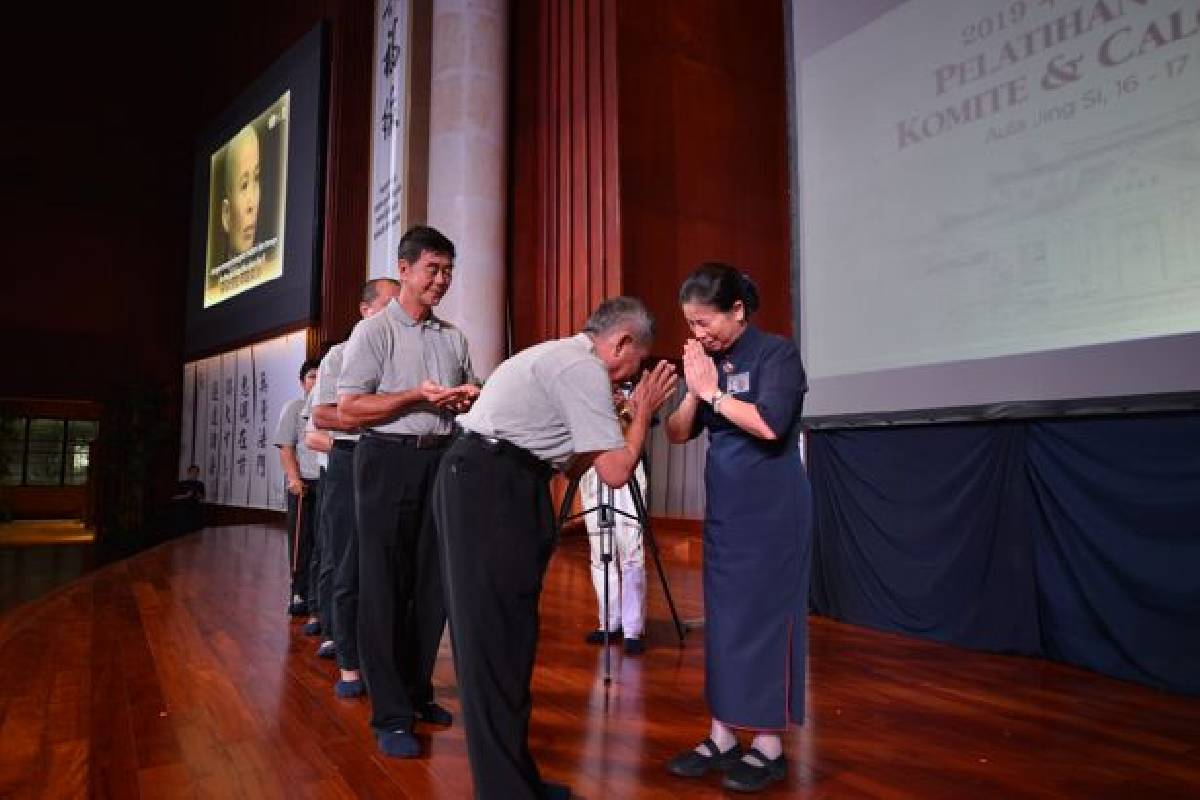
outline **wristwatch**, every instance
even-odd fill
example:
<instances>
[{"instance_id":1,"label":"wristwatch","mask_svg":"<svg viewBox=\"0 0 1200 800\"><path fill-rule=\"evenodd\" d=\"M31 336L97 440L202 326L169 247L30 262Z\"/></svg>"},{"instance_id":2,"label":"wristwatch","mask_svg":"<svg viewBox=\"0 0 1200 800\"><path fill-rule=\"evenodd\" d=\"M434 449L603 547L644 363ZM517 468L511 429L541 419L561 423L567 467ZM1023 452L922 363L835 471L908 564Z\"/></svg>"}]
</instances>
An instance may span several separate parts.
<instances>
[{"instance_id":1,"label":"wristwatch","mask_svg":"<svg viewBox=\"0 0 1200 800\"><path fill-rule=\"evenodd\" d=\"M727 397L726 393L718 388L714 392L709 402L714 412L718 414L720 413L719 407L723 400Z\"/></svg>"}]
</instances>

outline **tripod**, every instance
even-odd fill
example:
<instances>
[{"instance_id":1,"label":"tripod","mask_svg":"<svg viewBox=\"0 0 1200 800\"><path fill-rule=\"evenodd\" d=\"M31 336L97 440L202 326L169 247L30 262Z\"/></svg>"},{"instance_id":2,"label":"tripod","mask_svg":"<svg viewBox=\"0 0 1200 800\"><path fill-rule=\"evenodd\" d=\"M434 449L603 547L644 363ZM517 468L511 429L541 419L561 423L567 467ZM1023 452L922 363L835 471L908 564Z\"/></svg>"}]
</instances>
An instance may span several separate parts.
<instances>
[{"instance_id":1,"label":"tripod","mask_svg":"<svg viewBox=\"0 0 1200 800\"><path fill-rule=\"evenodd\" d=\"M604 683L611 684L611 656L609 646L609 579L613 556L613 544L617 514L639 523L643 540L650 552L653 559L681 647L684 643L685 630L677 612L650 523L650 518L636 474L631 474L627 484L636 514L631 515L615 506L613 501L615 490L599 481L598 504L592 508L585 508L575 515L569 514L575 494L578 490L580 478L576 477L570 480L560 508L558 526L560 532L567 522L585 517L592 513L598 513L600 531L601 559L604 569L604 588L602 597L603 643L605 670Z\"/></svg>"}]
</instances>

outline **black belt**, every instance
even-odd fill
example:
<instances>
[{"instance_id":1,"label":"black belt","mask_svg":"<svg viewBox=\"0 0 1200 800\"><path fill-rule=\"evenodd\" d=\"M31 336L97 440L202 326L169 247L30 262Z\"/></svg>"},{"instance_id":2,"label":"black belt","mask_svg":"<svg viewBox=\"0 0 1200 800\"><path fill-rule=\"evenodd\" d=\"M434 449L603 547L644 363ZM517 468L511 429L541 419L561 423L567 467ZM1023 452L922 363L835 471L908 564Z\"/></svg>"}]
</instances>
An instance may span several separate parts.
<instances>
[{"instance_id":1,"label":"black belt","mask_svg":"<svg viewBox=\"0 0 1200 800\"><path fill-rule=\"evenodd\" d=\"M334 438L332 446L335 449L352 451L357 443L357 439Z\"/></svg>"},{"instance_id":2,"label":"black belt","mask_svg":"<svg viewBox=\"0 0 1200 800\"><path fill-rule=\"evenodd\" d=\"M374 431L366 431L362 435L373 439L406 447L423 450L441 449L447 447L454 438L453 434L431 434L419 435L397 434Z\"/></svg>"},{"instance_id":3,"label":"black belt","mask_svg":"<svg viewBox=\"0 0 1200 800\"><path fill-rule=\"evenodd\" d=\"M541 478L549 478L553 471L553 467L527 450L506 440L483 435L462 427L460 436L465 440L490 452L502 455L525 469L532 471Z\"/></svg>"}]
</instances>

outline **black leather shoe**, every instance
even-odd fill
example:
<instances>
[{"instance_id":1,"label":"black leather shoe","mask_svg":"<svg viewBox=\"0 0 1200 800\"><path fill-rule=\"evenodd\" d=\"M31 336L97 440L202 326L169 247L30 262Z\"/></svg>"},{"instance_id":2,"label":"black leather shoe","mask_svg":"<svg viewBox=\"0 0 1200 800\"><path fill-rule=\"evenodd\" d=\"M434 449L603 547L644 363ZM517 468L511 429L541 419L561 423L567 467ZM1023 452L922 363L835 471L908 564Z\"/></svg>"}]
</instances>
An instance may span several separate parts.
<instances>
[{"instance_id":1,"label":"black leather shoe","mask_svg":"<svg viewBox=\"0 0 1200 800\"><path fill-rule=\"evenodd\" d=\"M596 629L586 635L585 641L590 644L603 644L604 640L604 629ZM609 643L615 643L620 642L623 637L623 632L621 628L617 628L609 632Z\"/></svg>"},{"instance_id":2,"label":"black leather shoe","mask_svg":"<svg viewBox=\"0 0 1200 800\"><path fill-rule=\"evenodd\" d=\"M634 656L643 654L645 650L644 638L640 637L629 637L624 639L623 646L623 650L626 655Z\"/></svg>"},{"instance_id":3,"label":"black leather shoe","mask_svg":"<svg viewBox=\"0 0 1200 800\"><path fill-rule=\"evenodd\" d=\"M755 748L751 748L745 755L755 757L760 764L750 763L744 757L728 770L722 782L724 788L741 792L758 792L775 782L782 780L786 775L786 761L782 754L774 760L769 759Z\"/></svg>"},{"instance_id":4,"label":"black leather shoe","mask_svg":"<svg viewBox=\"0 0 1200 800\"><path fill-rule=\"evenodd\" d=\"M740 746L735 743L728 751L721 752L711 738L707 738L699 745L708 752L705 756L693 749L681 753L667 762L667 770L676 776L694 778L701 777L711 770L726 771L738 764L742 754Z\"/></svg>"},{"instance_id":5,"label":"black leather shoe","mask_svg":"<svg viewBox=\"0 0 1200 800\"><path fill-rule=\"evenodd\" d=\"M418 707L416 711L416 718L424 722L437 725L450 726L453 721L453 714L433 701Z\"/></svg>"}]
</instances>

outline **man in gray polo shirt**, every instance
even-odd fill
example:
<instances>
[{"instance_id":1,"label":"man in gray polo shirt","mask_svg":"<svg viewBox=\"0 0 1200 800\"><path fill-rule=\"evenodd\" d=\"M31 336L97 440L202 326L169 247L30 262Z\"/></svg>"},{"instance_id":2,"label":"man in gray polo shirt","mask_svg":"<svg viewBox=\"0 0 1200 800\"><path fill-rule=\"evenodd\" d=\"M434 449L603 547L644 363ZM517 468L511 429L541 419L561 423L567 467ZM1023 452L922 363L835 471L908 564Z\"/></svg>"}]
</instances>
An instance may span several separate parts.
<instances>
[{"instance_id":1,"label":"man in gray polo shirt","mask_svg":"<svg viewBox=\"0 0 1200 800\"><path fill-rule=\"evenodd\" d=\"M344 425L362 428L363 434L354 452L354 482L359 551L359 656L372 706L371 722L379 747L386 755L411 758L420 755L420 745L412 732L414 719L449 725L450 713L433 702L431 677L446 618L436 535L427 501L440 460L450 441L456 414L469 408L479 393L463 332L431 313L451 284L455 246L432 227L417 226L406 233L398 245L399 294L380 313L357 324L347 344L338 381L338 415Z\"/></svg>"},{"instance_id":2,"label":"man in gray polo shirt","mask_svg":"<svg viewBox=\"0 0 1200 800\"><path fill-rule=\"evenodd\" d=\"M282 409L276 432L274 443L280 450L280 461L284 472L287 492L288 558L291 575L291 600L288 611L293 615L316 614L315 596L310 596L316 587L310 585L310 564L315 544L319 470L315 453L305 445L303 412L317 375L318 363L315 359L308 359L300 366L299 379L304 395L286 403Z\"/></svg>"},{"instance_id":3,"label":"man in gray polo shirt","mask_svg":"<svg viewBox=\"0 0 1200 800\"><path fill-rule=\"evenodd\" d=\"M652 415L675 389L674 367L664 361L642 376L629 401L634 419L623 436L613 404L613 385L633 377L650 350L653 321L639 300L622 297L603 302L576 336L536 345L503 362L491 376L471 411L458 419L464 431L442 461L432 500L442 551L450 625L476 797L509 800L570 796L566 787L543 783L526 744L531 706L530 687L538 633L538 603L544 572L556 540L555 519L547 482L555 468L573 476L593 466L602 482L617 489L626 483L638 463Z\"/></svg>"},{"instance_id":4,"label":"man in gray polo shirt","mask_svg":"<svg viewBox=\"0 0 1200 800\"><path fill-rule=\"evenodd\" d=\"M358 548L354 507L353 458L359 435L357 428L343 424L337 412L337 385L341 372L346 342L333 345L322 360L317 380L311 395L311 415L307 440L311 447L327 447L328 463L321 486L322 500L320 529L323 537L322 559L318 575L322 623L330 628L323 632L328 642L332 641L340 673L335 689L337 697L352 698L366 693L360 672L357 629L359 586ZM361 318L366 319L382 311L399 290L400 284L392 278L377 278L364 284L360 297L359 309Z\"/></svg>"}]
</instances>

